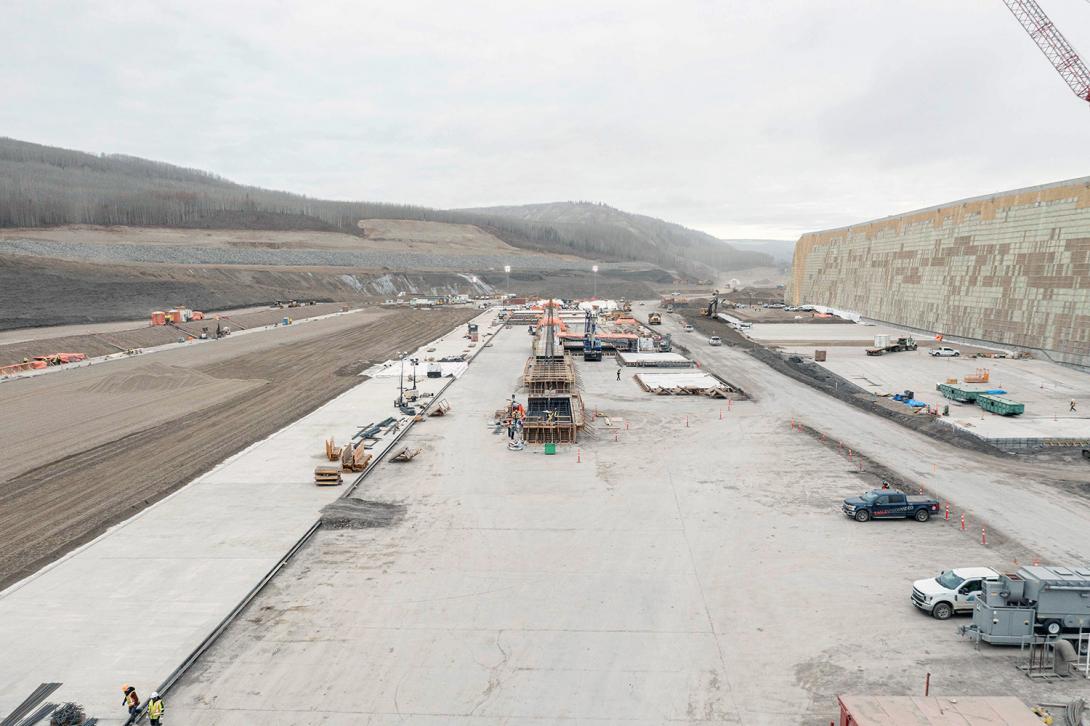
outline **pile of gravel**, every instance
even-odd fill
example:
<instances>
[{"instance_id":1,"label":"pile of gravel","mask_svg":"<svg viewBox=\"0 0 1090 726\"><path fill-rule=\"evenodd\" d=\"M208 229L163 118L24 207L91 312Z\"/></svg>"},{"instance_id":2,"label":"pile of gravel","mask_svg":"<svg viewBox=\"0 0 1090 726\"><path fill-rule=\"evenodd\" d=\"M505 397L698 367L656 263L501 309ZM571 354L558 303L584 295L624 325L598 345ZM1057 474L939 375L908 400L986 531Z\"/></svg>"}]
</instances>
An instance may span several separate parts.
<instances>
[{"instance_id":1,"label":"pile of gravel","mask_svg":"<svg viewBox=\"0 0 1090 726\"><path fill-rule=\"evenodd\" d=\"M403 504L349 498L335 501L322 509L321 520L323 526L336 529L381 528L395 526L403 520L408 507Z\"/></svg>"}]
</instances>

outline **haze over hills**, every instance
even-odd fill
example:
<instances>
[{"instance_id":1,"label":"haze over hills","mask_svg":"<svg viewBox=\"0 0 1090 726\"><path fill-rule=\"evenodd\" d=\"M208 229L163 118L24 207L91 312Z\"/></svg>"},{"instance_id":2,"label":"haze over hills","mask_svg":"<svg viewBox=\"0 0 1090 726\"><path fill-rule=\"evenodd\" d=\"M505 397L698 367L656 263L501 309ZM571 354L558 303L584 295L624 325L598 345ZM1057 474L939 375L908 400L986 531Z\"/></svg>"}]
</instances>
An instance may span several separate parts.
<instances>
[{"instance_id":1,"label":"haze over hills","mask_svg":"<svg viewBox=\"0 0 1090 726\"><path fill-rule=\"evenodd\" d=\"M757 252L771 255L780 265L790 265L793 260L796 241L792 240L761 239L757 240L724 239L723 242L738 250Z\"/></svg>"},{"instance_id":2,"label":"haze over hills","mask_svg":"<svg viewBox=\"0 0 1090 726\"><path fill-rule=\"evenodd\" d=\"M0 228L47 227L72 224L209 229L308 230L363 235L357 223L362 219L412 220L475 225L513 246L542 253L574 255L601 262L643 262L701 277L712 276L715 271L730 271L771 265L771 257L760 252L736 250L707 234L650 217L622 212L602 204L562 203L461 210L442 210L410 205L321 200L291 193L237 184L212 173L124 155L97 155L0 137Z\"/></svg>"},{"instance_id":3,"label":"haze over hills","mask_svg":"<svg viewBox=\"0 0 1090 726\"><path fill-rule=\"evenodd\" d=\"M735 249L732 245L703 232L649 216L625 212L600 202L561 202L477 208L460 211L534 224L545 224L555 229L565 238L581 242L584 249L595 249L607 254L617 254L627 251L637 254L640 259L671 267L687 262L718 271L740 270L773 265L774 261L771 255L759 251Z\"/></svg>"}]
</instances>

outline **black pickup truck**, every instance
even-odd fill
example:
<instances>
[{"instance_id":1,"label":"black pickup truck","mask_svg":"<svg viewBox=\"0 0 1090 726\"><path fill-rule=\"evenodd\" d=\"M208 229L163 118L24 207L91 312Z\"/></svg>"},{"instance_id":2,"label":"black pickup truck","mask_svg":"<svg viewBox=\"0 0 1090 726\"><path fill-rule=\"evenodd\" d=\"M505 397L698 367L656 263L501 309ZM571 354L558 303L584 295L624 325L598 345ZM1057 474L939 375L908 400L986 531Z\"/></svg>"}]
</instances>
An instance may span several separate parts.
<instances>
[{"instance_id":1,"label":"black pickup truck","mask_svg":"<svg viewBox=\"0 0 1090 726\"><path fill-rule=\"evenodd\" d=\"M857 497L845 499L841 508L845 515L860 522L865 522L872 519L903 518L911 517L921 522L927 522L933 513L938 514L940 505L939 501L928 497L907 495L897 490L879 489L867 492Z\"/></svg>"}]
</instances>

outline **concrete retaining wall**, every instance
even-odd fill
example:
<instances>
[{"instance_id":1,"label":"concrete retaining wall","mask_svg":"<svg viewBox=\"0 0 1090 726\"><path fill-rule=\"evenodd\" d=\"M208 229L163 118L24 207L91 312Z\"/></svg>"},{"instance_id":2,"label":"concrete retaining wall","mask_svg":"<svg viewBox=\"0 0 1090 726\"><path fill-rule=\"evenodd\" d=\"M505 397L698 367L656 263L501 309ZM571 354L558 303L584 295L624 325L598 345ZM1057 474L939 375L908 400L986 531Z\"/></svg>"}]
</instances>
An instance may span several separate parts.
<instances>
[{"instance_id":1,"label":"concrete retaining wall","mask_svg":"<svg viewBox=\"0 0 1090 726\"><path fill-rule=\"evenodd\" d=\"M786 298L790 303L822 305L855 311L867 317L959 337L1045 351L1054 361L1083 366L1090 366L1090 177L964 200L843 228L804 234L796 246L793 271L787 285Z\"/></svg>"}]
</instances>

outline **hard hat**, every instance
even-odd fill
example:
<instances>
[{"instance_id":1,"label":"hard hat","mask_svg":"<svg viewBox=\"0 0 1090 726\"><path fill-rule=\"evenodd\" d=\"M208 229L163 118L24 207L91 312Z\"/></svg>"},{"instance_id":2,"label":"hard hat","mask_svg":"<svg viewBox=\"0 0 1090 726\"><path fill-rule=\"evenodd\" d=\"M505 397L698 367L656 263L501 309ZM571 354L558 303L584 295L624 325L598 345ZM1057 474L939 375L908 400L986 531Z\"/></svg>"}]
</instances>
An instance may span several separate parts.
<instances>
[{"instance_id":1,"label":"hard hat","mask_svg":"<svg viewBox=\"0 0 1090 726\"><path fill-rule=\"evenodd\" d=\"M155 691L151 693L151 698L158 698L159 696L159 695L157 691Z\"/></svg>"},{"instance_id":2,"label":"hard hat","mask_svg":"<svg viewBox=\"0 0 1090 726\"><path fill-rule=\"evenodd\" d=\"M123 692L127 691L132 687L128 684L124 684L121 688L121 689Z\"/></svg>"}]
</instances>

